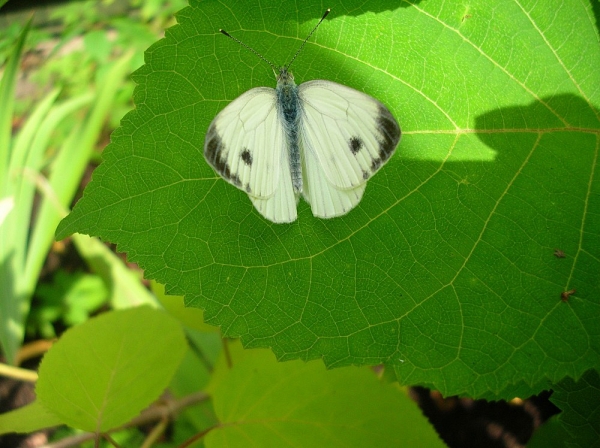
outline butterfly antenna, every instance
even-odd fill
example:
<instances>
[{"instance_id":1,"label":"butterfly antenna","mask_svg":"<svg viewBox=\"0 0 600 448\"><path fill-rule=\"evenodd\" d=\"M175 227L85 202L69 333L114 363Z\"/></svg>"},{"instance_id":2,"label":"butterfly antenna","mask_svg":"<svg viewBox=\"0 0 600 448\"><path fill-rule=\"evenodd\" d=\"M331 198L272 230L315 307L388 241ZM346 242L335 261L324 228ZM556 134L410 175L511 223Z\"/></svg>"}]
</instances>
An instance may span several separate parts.
<instances>
[{"instance_id":1,"label":"butterfly antenna","mask_svg":"<svg viewBox=\"0 0 600 448\"><path fill-rule=\"evenodd\" d=\"M302 44L296 53L286 67L286 69L290 69L289 68L292 64L305 45L306 43L330 12L330 8L328 8L320 20L312 30L303 42Z\"/></svg>"},{"instance_id":2,"label":"butterfly antenna","mask_svg":"<svg viewBox=\"0 0 600 448\"><path fill-rule=\"evenodd\" d=\"M218 30L223 34L236 42L253 53L261 59L267 63L276 71L278 70L276 66L262 55L251 47L247 45L238 39L230 35L229 33L222 29Z\"/></svg>"}]
</instances>

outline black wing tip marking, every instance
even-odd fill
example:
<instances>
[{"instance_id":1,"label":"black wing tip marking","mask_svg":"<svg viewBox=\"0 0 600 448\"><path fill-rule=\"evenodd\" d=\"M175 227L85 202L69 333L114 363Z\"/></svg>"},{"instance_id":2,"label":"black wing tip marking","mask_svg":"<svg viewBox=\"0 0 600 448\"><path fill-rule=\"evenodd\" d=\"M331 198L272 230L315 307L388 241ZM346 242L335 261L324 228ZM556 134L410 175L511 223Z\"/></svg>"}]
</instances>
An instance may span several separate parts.
<instances>
[{"instance_id":1,"label":"black wing tip marking","mask_svg":"<svg viewBox=\"0 0 600 448\"><path fill-rule=\"evenodd\" d=\"M382 139L379 142L378 158L372 160L371 169L373 173L379 169L393 154L401 138L401 130L396 120L388 109L384 106L380 104L378 117L376 121L379 132Z\"/></svg>"},{"instance_id":2,"label":"black wing tip marking","mask_svg":"<svg viewBox=\"0 0 600 448\"><path fill-rule=\"evenodd\" d=\"M241 180L237 174L231 172L231 170L225 159L220 156L225 149L225 145L215 129L214 125L211 125L207 133L204 154L206 160L221 176L240 189L242 186Z\"/></svg>"},{"instance_id":3,"label":"black wing tip marking","mask_svg":"<svg viewBox=\"0 0 600 448\"><path fill-rule=\"evenodd\" d=\"M401 138L401 130L398 123L389 110L382 106L379 109L379 115L377 119L377 125L383 139L380 143L380 155L385 154L382 158L385 161L393 154Z\"/></svg>"}]
</instances>

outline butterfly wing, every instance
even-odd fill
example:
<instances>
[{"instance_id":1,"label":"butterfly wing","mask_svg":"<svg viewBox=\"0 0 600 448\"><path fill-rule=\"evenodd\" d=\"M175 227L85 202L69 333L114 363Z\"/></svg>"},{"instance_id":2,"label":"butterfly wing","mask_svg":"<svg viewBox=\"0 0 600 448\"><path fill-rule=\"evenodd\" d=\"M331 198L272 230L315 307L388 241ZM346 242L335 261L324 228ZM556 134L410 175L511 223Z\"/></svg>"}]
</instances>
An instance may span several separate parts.
<instances>
[{"instance_id":1,"label":"butterfly wing","mask_svg":"<svg viewBox=\"0 0 600 448\"><path fill-rule=\"evenodd\" d=\"M341 189L336 187L327 179L322 166L314 151L305 149L303 154L304 158L303 173L303 196L310 205L313 215L320 218L330 218L343 215L347 213L355 207L360 201L366 187L366 182L354 188L348 189Z\"/></svg>"},{"instance_id":2,"label":"butterfly wing","mask_svg":"<svg viewBox=\"0 0 600 448\"><path fill-rule=\"evenodd\" d=\"M205 140L204 153L207 162L227 181L248 194L257 210L266 218L274 222L292 222L297 218L296 207L297 199L293 191L284 130L277 114L275 89L260 87L247 91L224 108L215 118L209 127Z\"/></svg>"},{"instance_id":3,"label":"butterfly wing","mask_svg":"<svg viewBox=\"0 0 600 448\"><path fill-rule=\"evenodd\" d=\"M289 165L284 167L287 171L287 180L281 183L280 187L270 198L264 198L249 196L253 204L262 216L275 223L289 223L297 220L297 205L298 199L293 190L289 167Z\"/></svg>"},{"instance_id":4,"label":"butterfly wing","mask_svg":"<svg viewBox=\"0 0 600 448\"><path fill-rule=\"evenodd\" d=\"M310 203L314 216L328 218L343 215L356 206L361 199L368 179L378 171L392 155L401 137L401 130L396 120L383 104L370 96L346 86L328 81L317 80L304 83L299 86L299 94L302 106L302 124L300 137L304 158L305 199Z\"/></svg>"}]
</instances>

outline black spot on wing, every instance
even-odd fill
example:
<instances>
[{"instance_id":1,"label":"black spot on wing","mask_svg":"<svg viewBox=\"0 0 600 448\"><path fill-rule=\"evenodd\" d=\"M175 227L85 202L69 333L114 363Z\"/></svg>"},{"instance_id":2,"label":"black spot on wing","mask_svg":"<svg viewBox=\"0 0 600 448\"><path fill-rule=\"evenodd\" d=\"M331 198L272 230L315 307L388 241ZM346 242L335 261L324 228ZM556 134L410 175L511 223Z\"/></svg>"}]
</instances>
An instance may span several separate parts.
<instances>
[{"instance_id":1,"label":"black spot on wing","mask_svg":"<svg viewBox=\"0 0 600 448\"><path fill-rule=\"evenodd\" d=\"M362 141L358 136L354 136L349 139L348 144L349 147L352 153L352 154L356 155L361 149L364 146Z\"/></svg>"},{"instance_id":2,"label":"black spot on wing","mask_svg":"<svg viewBox=\"0 0 600 448\"><path fill-rule=\"evenodd\" d=\"M251 166L253 161L252 155L251 155L250 151L246 148L244 148L241 154L241 157L244 162L247 166Z\"/></svg>"},{"instance_id":3,"label":"black spot on wing","mask_svg":"<svg viewBox=\"0 0 600 448\"><path fill-rule=\"evenodd\" d=\"M226 158L222 156L226 148L222 140L216 131L215 127L211 124L207 133L206 138L204 152L205 159L215 170L218 173L224 178L239 188L242 185L238 175L234 173L232 173L230 168L226 161Z\"/></svg>"},{"instance_id":4,"label":"black spot on wing","mask_svg":"<svg viewBox=\"0 0 600 448\"><path fill-rule=\"evenodd\" d=\"M370 176L369 172L365 170L363 170L362 175L364 180L368 180Z\"/></svg>"}]
</instances>

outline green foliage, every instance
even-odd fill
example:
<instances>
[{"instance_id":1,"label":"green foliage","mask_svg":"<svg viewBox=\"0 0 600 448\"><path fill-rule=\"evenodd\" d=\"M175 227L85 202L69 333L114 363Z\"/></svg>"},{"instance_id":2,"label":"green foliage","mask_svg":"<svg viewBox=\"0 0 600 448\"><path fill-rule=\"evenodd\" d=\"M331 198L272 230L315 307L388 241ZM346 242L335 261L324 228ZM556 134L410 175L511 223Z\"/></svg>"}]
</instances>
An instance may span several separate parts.
<instances>
[{"instance_id":1,"label":"green foliage","mask_svg":"<svg viewBox=\"0 0 600 448\"><path fill-rule=\"evenodd\" d=\"M564 411L557 418L570 435L569 446L579 446L592 448L600 446L600 377L597 370L589 370L577 382L567 377L556 386L551 400Z\"/></svg>"},{"instance_id":2,"label":"green foliage","mask_svg":"<svg viewBox=\"0 0 600 448\"><path fill-rule=\"evenodd\" d=\"M36 387L37 396L46 409L71 426L89 431L104 431L125 423L156 399L168 384L184 355L186 346L184 335L179 324L164 313L144 307L116 312L106 313L87 322L85 326L74 327L63 334L59 342L46 354L40 367L40 378Z\"/></svg>"},{"instance_id":3,"label":"green foliage","mask_svg":"<svg viewBox=\"0 0 600 448\"><path fill-rule=\"evenodd\" d=\"M201 332L214 332L216 328L204 323L203 314L201 309L185 307L184 304L183 297L179 296L174 296L165 294L164 287L165 286L152 281L152 290L160 303L170 314L178 319L182 324L191 329Z\"/></svg>"},{"instance_id":4,"label":"green foliage","mask_svg":"<svg viewBox=\"0 0 600 448\"><path fill-rule=\"evenodd\" d=\"M143 305L158 306L157 298L140 283L140 273L130 270L117 255L97 239L79 233L73 236L73 241L79 253L86 261L91 270L101 277L109 289L109 300L112 308L119 309Z\"/></svg>"},{"instance_id":5,"label":"green foliage","mask_svg":"<svg viewBox=\"0 0 600 448\"><path fill-rule=\"evenodd\" d=\"M0 66L4 66L11 54L15 45L20 39L23 32L23 28L22 24L13 22L10 25L3 29L3 38L0 42Z\"/></svg>"},{"instance_id":6,"label":"green foliage","mask_svg":"<svg viewBox=\"0 0 600 448\"><path fill-rule=\"evenodd\" d=\"M23 137L24 143L12 149L12 116L14 108L14 94L19 62L30 24L29 22L22 31L5 68L0 85L0 235L0 303L0 341L4 354L9 361L13 362L22 334L22 327L9 325L14 321L22 323L26 301L22 300L16 273L23 269L25 253L21 246L23 233L27 231L27 222L17 222L17 211L23 207L18 201L27 201L31 196L31 192L21 187L20 182L13 182L9 176L15 168L22 172L29 162L27 147L31 137ZM56 96L56 92L52 92L39 106L33 115L31 122L38 124L40 119Z\"/></svg>"},{"instance_id":7,"label":"green foliage","mask_svg":"<svg viewBox=\"0 0 600 448\"><path fill-rule=\"evenodd\" d=\"M277 362L273 354L265 350L248 351L242 352L237 346L232 350L233 368L229 369L222 364L213 376L212 392L215 411L222 425L210 432L205 440L208 447L284 447L309 446L320 447L335 446L354 447L377 446L416 446L439 447L444 446L424 416L405 393L392 385L379 382L369 369L352 367L326 371L322 363L296 361L284 363Z\"/></svg>"},{"instance_id":8,"label":"green foliage","mask_svg":"<svg viewBox=\"0 0 600 448\"><path fill-rule=\"evenodd\" d=\"M12 362L23 335L23 322L29 311L29 304L41 267L51 243L56 225L69 205L94 149L108 114L113 122L121 118L130 93L123 86L123 76L131 70L131 55L126 54L115 61L115 55L130 49L132 40L142 49L154 40L151 33L126 34L116 43L111 42L105 31L91 31L82 40L82 50L68 50L67 46L77 42L77 37L89 28L102 23L108 16L99 14L99 9L70 4L54 15L69 29L52 43L54 49L47 63L26 77L44 86L58 85L33 106L22 100L15 105L15 87L21 55L29 29L13 24L8 31L6 42L13 44L0 47L3 57L10 56L3 74L0 98L0 282L3 286L0 292L0 340L8 360ZM37 320L45 335L53 335L49 322L59 317L49 307L36 310L31 320ZM130 296L133 289L139 295L134 303L149 303L131 282L121 281L126 275L109 279L122 286L128 283L129 292L118 289L111 295L111 301L124 302L118 298ZM97 266L104 262L111 274L123 273L106 253L91 261ZM27 111L27 119L13 139L13 111ZM50 39L43 31L34 30L28 40L31 45L39 44L42 38ZM100 252L95 242L90 242L83 250ZM36 204L35 197L39 194L42 199ZM123 90L128 95L124 98L119 96ZM63 316L68 323L72 316Z\"/></svg>"},{"instance_id":9,"label":"green foliage","mask_svg":"<svg viewBox=\"0 0 600 448\"><path fill-rule=\"evenodd\" d=\"M533 435L527 444L527 448L541 448L554 447L557 443L561 443L568 437L569 437L563 425L561 425L556 416L554 416L543 424Z\"/></svg>"},{"instance_id":10,"label":"green foliage","mask_svg":"<svg viewBox=\"0 0 600 448\"><path fill-rule=\"evenodd\" d=\"M13 363L24 333L24 322L29 310L31 298L47 253L51 245L55 228L64 215L75 193L118 89L129 64L128 54L109 66L103 83L96 92L90 92L58 102L59 90L54 89L35 107L17 136L13 139L11 125L17 69L28 28L26 27L14 50L3 76L0 86L0 210L0 285L0 341L5 355L9 362ZM65 121L88 106L84 118L70 127L66 139L56 147L50 144L53 132ZM35 198L39 189L41 199L36 205ZM37 213L32 221L34 207Z\"/></svg>"},{"instance_id":11,"label":"green foliage","mask_svg":"<svg viewBox=\"0 0 600 448\"><path fill-rule=\"evenodd\" d=\"M147 64L134 74L136 106L116 132L85 196L58 229L59 238L79 230L114 242L145 269L146 275L167 284L167 292L185 294L187 304L204 308L206 322L220 326L225 335L239 337L247 347L271 347L280 360L322 358L328 366L386 363L395 368L400 383L429 385L447 394L511 397L515 391L534 393L568 375L577 377L600 364L599 305L600 239L596 219L600 212L597 169L600 46L597 31L589 20L592 6L568 1L558 11L549 4L522 5L506 0L492 6L482 1L468 6L433 1L402 7L333 5L331 15L294 64L296 80L324 78L350 85L383 100L399 119L406 134L393 160L371 182L359 207L345 217L328 221L313 218L306 204L299 205L299 221L290 225L274 225L259 217L245 195L220 180L201 158L205 130L217 111L243 91L259 85L274 85L271 69L246 50L217 34L221 26L275 62L286 63L322 12L316 2L301 9L230 8L218 3L205 3L182 11L175 27L146 53ZM561 292L576 288L568 302L561 301ZM567 253L564 259L553 255L556 247Z\"/></svg>"},{"instance_id":12,"label":"green foliage","mask_svg":"<svg viewBox=\"0 0 600 448\"><path fill-rule=\"evenodd\" d=\"M36 386L36 392L39 403L4 415L0 421L0 433L12 431L31 431L60 423L65 423L75 428L96 432L105 431L125 423L156 399L168 384L185 354L186 344L183 332L177 321L163 312L145 306L134 309L105 313L67 331L45 356L40 367L40 378ZM19 426L13 424L19 415L25 419Z\"/></svg>"},{"instance_id":13,"label":"green foliage","mask_svg":"<svg viewBox=\"0 0 600 448\"><path fill-rule=\"evenodd\" d=\"M443 446L436 433L406 393L395 384L381 382L369 368L348 367L327 371L320 361L279 363L268 350L243 351L239 343L229 345L230 367L223 356L211 376L190 352L185 353L186 344L180 324L165 313L145 307L103 314L67 331L43 358L36 389L37 401L26 407L0 416L0 434L13 431L28 432L61 423L96 434L114 429L136 415L160 394L172 377L169 388L178 397L205 388L213 403L206 402L185 411L186 419L178 419L177 436L207 431L206 446L368 446L372 444L384 446ZM141 446L141 439L132 432L118 432L110 436L125 446ZM192 337L206 350L209 345Z\"/></svg>"},{"instance_id":14,"label":"green foliage","mask_svg":"<svg viewBox=\"0 0 600 448\"><path fill-rule=\"evenodd\" d=\"M431 0L415 3L358 2L331 5L332 12L292 67L297 81L324 78L362 90L385 102L401 123L404 137L393 160L370 182L361 204L346 217L321 221L312 217L308 206L301 202L298 222L275 226L261 218L245 195L221 180L201 158L205 132L215 113L250 87L275 85L269 66L218 33L221 27L279 64L287 63L322 13L322 4L310 1L299 12L295 3L278 8L196 1L179 13L178 24L146 52L146 65L134 74L136 109L125 117L76 210L58 228L59 238L78 230L116 243L147 277L167 284L167 292L184 295L187 304L204 309L204 320L220 327L225 336L240 337L246 347L270 347L279 361L320 359L329 367L385 363L400 383L431 386L445 393L502 399L556 389L554 399L563 411L555 429L564 444L586 446L598 439L598 368L600 364L600 185L597 165L600 145L600 39L592 5L574 0L564 2L499 0L493 3L476 0L467 4ZM216 416L207 411L205 417L187 421L198 432L211 428L206 446L232 444L245 434L244 443L265 446L279 434L281 439L314 438L315 443L348 440L383 444L397 436L390 428L408 427L403 442L415 436L411 430L435 439L416 413L392 387L377 384L367 371L349 367L325 371L318 361L274 363L272 356L257 350L234 356L234 369L215 371L211 389ZM63 405L59 397L46 396L63 420L76 427L110 429L128 417L101 422L93 404L81 403L84 418ZM203 385L210 362L188 356L175 376L180 392L189 387L190 372L200 371ZM82 378L97 367L84 349ZM109 402L118 410L129 391L111 395ZM213 334L196 334L190 338L198 348ZM107 398L102 381L86 386ZM179 316L179 303L162 302ZM41 371L41 377L56 378L52 370ZM561 292L575 290L566 301L561 300ZM306 430L296 420L314 423ZM97 50L95 60L105 57L106 51ZM346 389L355 392L349 405ZM298 396L303 389L310 400Z\"/></svg>"},{"instance_id":15,"label":"green foliage","mask_svg":"<svg viewBox=\"0 0 600 448\"><path fill-rule=\"evenodd\" d=\"M29 433L40 429L57 425L61 423L61 419L46 410L38 400L14 411L0 415L0 434L5 434L10 432Z\"/></svg>"},{"instance_id":16,"label":"green foliage","mask_svg":"<svg viewBox=\"0 0 600 448\"><path fill-rule=\"evenodd\" d=\"M35 294L40 303L31 310L28 319L28 334L39 334L43 337L50 339L56 337L52 323L60 320L68 327L83 323L89 317L90 313L96 310L108 300L108 291L102 278L96 275L80 273L70 274L64 271L58 271L50 284L46 283L38 284Z\"/></svg>"}]
</instances>

